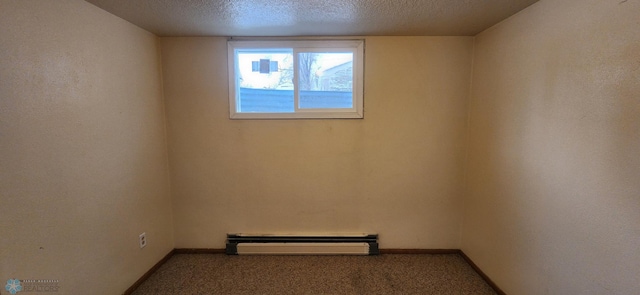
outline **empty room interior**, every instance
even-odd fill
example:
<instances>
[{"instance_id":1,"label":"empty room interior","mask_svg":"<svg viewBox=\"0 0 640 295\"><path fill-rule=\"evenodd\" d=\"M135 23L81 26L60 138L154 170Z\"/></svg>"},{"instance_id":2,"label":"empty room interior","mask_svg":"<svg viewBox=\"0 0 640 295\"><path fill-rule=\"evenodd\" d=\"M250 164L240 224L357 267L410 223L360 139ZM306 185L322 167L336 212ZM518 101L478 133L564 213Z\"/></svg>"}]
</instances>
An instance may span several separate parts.
<instances>
[{"instance_id":1,"label":"empty room interior","mask_svg":"<svg viewBox=\"0 0 640 295\"><path fill-rule=\"evenodd\" d=\"M377 234L380 251L459 249L505 294L639 294L640 285L640 0L442 1L255 1L0 0L0 282L15 279L57 280L60 294L122 294L175 249L224 249L228 233L284 234L363 233ZM276 37L305 40L350 39L364 40L362 119L230 119L229 37L265 39ZM139 246L141 232L146 236L144 249ZM8 284L0 294L10 294Z\"/></svg>"}]
</instances>

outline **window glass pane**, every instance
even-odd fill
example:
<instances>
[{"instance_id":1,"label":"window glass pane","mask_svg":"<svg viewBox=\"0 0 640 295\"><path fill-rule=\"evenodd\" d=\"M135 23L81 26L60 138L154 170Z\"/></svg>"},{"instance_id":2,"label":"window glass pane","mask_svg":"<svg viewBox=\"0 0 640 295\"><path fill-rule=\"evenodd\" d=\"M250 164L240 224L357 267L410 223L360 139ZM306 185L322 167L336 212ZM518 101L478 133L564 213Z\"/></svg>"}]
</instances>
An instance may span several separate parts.
<instances>
[{"instance_id":1,"label":"window glass pane","mask_svg":"<svg viewBox=\"0 0 640 295\"><path fill-rule=\"evenodd\" d=\"M231 119L291 119L314 118L363 118L363 84L364 40L326 40L232 40L228 41L229 99L229 113Z\"/></svg>"},{"instance_id":2,"label":"window glass pane","mask_svg":"<svg viewBox=\"0 0 640 295\"><path fill-rule=\"evenodd\" d=\"M236 75L236 83L239 87L237 103L237 112L275 113L294 112L293 61L293 55L292 50L274 49L261 49L259 50L237 50L238 73Z\"/></svg>"},{"instance_id":3,"label":"window glass pane","mask_svg":"<svg viewBox=\"0 0 640 295\"><path fill-rule=\"evenodd\" d=\"M349 109L353 107L353 53L349 52L345 53L339 53L303 52L298 54L299 70L299 108L304 109L337 109L344 108Z\"/></svg>"}]
</instances>

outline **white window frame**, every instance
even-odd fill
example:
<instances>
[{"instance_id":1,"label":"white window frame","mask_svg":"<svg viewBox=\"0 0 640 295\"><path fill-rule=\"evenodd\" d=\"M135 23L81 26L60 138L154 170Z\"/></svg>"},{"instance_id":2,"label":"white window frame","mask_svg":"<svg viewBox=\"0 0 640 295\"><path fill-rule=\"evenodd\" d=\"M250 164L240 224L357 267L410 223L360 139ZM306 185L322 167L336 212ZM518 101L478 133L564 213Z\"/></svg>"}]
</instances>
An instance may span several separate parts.
<instances>
[{"instance_id":1,"label":"white window frame","mask_svg":"<svg viewBox=\"0 0 640 295\"><path fill-rule=\"evenodd\" d=\"M364 66L364 40L269 40L265 41L257 40L251 41L247 40L235 41L228 41L228 63L230 119L284 119L323 118L363 118ZM240 71L237 67L236 52L243 49L262 49L292 49L294 60L294 112L278 113L252 112L239 112L237 106L239 88L236 73ZM349 109L336 108L322 109L300 109L298 105L299 99L298 74L298 56L299 52L353 52L353 107Z\"/></svg>"}]
</instances>

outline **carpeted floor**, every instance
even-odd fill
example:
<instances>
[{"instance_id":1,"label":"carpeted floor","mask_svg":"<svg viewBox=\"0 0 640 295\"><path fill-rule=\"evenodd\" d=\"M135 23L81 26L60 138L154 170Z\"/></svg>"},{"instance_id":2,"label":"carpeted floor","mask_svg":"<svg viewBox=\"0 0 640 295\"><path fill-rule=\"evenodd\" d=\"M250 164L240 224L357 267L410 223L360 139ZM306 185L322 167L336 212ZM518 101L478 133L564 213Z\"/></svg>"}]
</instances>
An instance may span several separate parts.
<instances>
[{"instance_id":1,"label":"carpeted floor","mask_svg":"<svg viewBox=\"0 0 640 295\"><path fill-rule=\"evenodd\" d=\"M461 256L454 254L431 255L425 254L390 254L375 256L229 256L221 254L175 254L133 293L137 295L150 294L496 294L464 260Z\"/></svg>"}]
</instances>

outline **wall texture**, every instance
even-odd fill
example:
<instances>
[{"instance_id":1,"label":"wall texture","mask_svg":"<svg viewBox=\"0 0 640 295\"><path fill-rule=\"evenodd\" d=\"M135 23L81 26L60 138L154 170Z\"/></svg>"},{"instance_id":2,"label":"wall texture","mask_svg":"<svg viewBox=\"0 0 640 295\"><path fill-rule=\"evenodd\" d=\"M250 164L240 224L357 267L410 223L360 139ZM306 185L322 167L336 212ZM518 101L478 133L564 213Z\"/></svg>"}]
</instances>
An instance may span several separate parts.
<instances>
[{"instance_id":1,"label":"wall texture","mask_svg":"<svg viewBox=\"0 0 640 295\"><path fill-rule=\"evenodd\" d=\"M634 294L640 287L640 183L640 81L640 1L544 0L475 37L366 37L365 118L361 120L229 120L226 38L164 38L160 39L81 0L35 1L0 1L0 238L0 282L9 279L60 279L60 294L119 294L173 248L223 248L226 233L316 233L379 232L382 248L462 248L507 294ZM150 244L140 251L136 236L145 230ZM166 106L168 140L164 128L163 86ZM172 178L173 202L169 195L168 170Z\"/></svg>"},{"instance_id":2,"label":"wall texture","mask_svg":"<svg viewBox=\"0 0 640 295\"><path fill-rule=\"evenodd\" d=\"M476 36L471 102L469 152L462 249L508 294L636 294L640 288L640 199L640 37L640 1L563 0L542 0L508 20Z\"/></svg>"},{"instance_id":3,"label":"wall texture","mask_svg":"<svg viewBox=\"0 0 640 295\"><path fill-rule=\"evenodd\" d=\"M472 37L370 37L366 39L365 100L365 118L350 120L230 120L228 106L227 50L225 38L161 38L163 72L168 124L169 149L174 207L176 247L223 248L226 233L345 233L362 232L379 233L382 248L459 248L459 232L461 221L461 181L463 172L465 129L472 51Z\"/></svg>"},{"instance_id":4,"label":"wall texture","mask_svg":"<svg viewBox=\"0 0 640 295\"><path fill-rule=\"evenodd\" d=\"M0 282L15 279L59 280L59 294L120 294L173 248L173 235L158 45L156 37L83 1L76 0L36 1L27 0L9 1L1 0L0 8ZM148 246L141 250L138 246L138 233L147 232Z\"/></svg>"}]
</instances>

